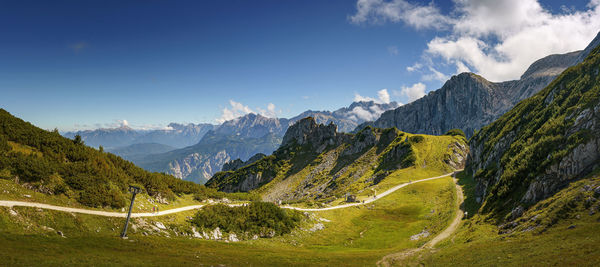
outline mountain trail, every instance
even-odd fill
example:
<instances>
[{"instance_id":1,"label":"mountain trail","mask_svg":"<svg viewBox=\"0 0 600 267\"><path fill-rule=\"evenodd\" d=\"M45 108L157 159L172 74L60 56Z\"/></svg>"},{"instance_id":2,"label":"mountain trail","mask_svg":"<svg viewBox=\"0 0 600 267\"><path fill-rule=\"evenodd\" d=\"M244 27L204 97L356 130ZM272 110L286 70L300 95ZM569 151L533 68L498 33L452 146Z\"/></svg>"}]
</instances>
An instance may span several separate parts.
<instances>
[{"instance_id":1,"label":"mountain trail","mask_svg":"<svg viewBox=\"0 0 600 267\"><path fill-rule=\"evenodd\" d=\"M453 220L447 228L432 239L419 248L415 248L406 250L399 252L390 254L385 256L380 260L377 263L378 266L391 266L401 264L403 259L405 259L425 249L433 249L436 244L452 235L458 228L462 220L464 213L460 207L464 200L464 195L461 187L457 183L455 176L454 179L457 194L455 218Z\"/></svg>"},{"instance_id":2,"label":"mountain trail","mask_svg":"<svg viewBox=\"0 0 600 267\"><path fill-rule=\"evenodd\" d=\"M78 208L65 207L33 202L19 201L0 200L0 206L11 207L17 206L38 208L52 210L76 213L95 215L109 217L126 217L128 213L104 211ZM375 198L367 200L363 203L352 203L330 207L322 208L302 208L287 206L283 206L280 208L292 209L300 211L319 211L346 208L370 203L388 195L399 189L411 184L443 178L463 170L457 170L457 171L439 176L422 179L398 185L392 188L391 188L380 194ZM140 217L152 217L166 215L175 213L203 208L206 204L202 204L198 205L194 205L177 208L161 211L157 213L132 213L131 218ZM245 204L226 204L229 206L240 206ZM462 199L462 193L460 195Z\"/></svg>"}]
</instances>

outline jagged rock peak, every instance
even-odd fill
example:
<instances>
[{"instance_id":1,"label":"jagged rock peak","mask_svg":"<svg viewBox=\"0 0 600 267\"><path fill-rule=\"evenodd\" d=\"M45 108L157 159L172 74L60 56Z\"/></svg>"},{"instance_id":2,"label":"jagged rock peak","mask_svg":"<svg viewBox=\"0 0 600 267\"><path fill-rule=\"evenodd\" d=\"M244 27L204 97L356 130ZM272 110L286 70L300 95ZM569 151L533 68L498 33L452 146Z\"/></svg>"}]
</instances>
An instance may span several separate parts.
<instances>
[{"instance_id":1,"label":"jagged rock peak","mask_svg":"<svg viewBox=\"0 0 600 267\"><path fill-rule=\"evenodd\" d=\"M326 143L333 145L334 144L338 143L340 138L343 134L337 132L337 126L331 122L329 125L317 124L313 117L308 117L300 120L288 128L283 138L281 148L293 144L302 145L306 145L308 144L314 147L318 147Z\"/></svg>"},{"instance_id":2,"label":"jagged rock peak","mask_svg":"<svg viewBox=\"0 0 600 267\"><path fill-rule=\"evenodd\" d=\"M234 171L241 168L251 164L265 157L266 157L266 155L262 153L257 153L245 162L239 158L235 160L229 161L223 164L222 169L222 171Z\"/></svg>"}]
</instances>

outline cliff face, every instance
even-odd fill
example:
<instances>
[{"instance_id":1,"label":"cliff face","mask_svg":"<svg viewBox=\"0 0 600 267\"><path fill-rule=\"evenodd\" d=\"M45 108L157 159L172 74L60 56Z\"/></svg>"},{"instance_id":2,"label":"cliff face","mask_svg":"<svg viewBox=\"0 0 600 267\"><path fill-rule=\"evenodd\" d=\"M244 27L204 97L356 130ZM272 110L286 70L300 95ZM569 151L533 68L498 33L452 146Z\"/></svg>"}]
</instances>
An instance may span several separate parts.
<instances>
[{"instance_id":1,"label":"cliff face","mask_svg":"<svg viewBox=\"0 0 600 267\"><path fill-rule=\"evenodd\" d=\"M222 171L234 171L238 169L251 164L265 157L266 157L266 155L262 153L258 153L256 154L246 161L242 161L242 160L238 158L238 159L226 162L222 167Z\"/></svg>"},{"instance_id":2,"label":"cliff face","mask_svg":"<svg viewBox=\"0 0 600 267\"><path fill-rule=\"evenodd\" d=\"M461 129L468 135L499 116L501 111L508 103L505 88L500 84L490 82L479 76L471 73L465 73L452 77L441 89L432 92L422 98L393 110L383 113L381 117L373 123L373 126L382 128L395 127L403 131L414 133L422 133L440 135L455 127Z\"/></svg>"},{"instance_id":3,"label":"cliff face","mask_svg":"<svg viewBox=\"0 0 600 267\"><path fill-rule=\"evenodd\" d=\"M339 145L347 135L337 132L337 126L331 122L329 125L317 124L314 118L310 117L300 120L289 128L284 135L282 142L281 147L285 147L295 145L305 146L305 144L319 153L323 151L328 146Z\"/></svg>"},{"instance_id":4,"label":"cliff face","mask_svg":"<svg viewBox=\"0 0 600 267\"><path fill-rule=\"evenodd\" d=\"M575 64L577 60L583 53L579 51L566 54L549 56L534 62L519 80L496 83L490 82L480 76L470 73L464 73L454 76L439 89L411 103L383 113L376 121L360 125L357 130L367 125L384 128L394 127L407 132L440 135L451 129L458 128L464 131L469 138L475 131L495 120L520 101L538 92L546 86L567 68Z\"/></svg>"},{"instance_id":5,"label":"cliff face","mask_svg":"<svg viewBox=\"0 0 600 267\"><path fill-rule=\"evenodd\" d=\"M510 213L512 219L524 210L523 208L549 197L572 181L583 177L600 166L600 52L593 50L587 59L580 64L565 71L545 89L522 101L496 121L485 127L470 140L470 152L468 160L468 170L473 173L476 181L476 198L482 205L482 211L501 216Z\"/></svg>"}]
</instances>

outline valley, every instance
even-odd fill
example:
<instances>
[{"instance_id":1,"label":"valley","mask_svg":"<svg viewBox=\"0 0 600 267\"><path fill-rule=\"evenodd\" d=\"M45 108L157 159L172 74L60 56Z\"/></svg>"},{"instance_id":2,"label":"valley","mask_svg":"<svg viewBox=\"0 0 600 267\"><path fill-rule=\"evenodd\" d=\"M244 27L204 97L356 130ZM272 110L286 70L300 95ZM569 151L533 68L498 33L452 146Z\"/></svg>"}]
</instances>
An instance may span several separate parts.
<instances>
[{"instance_id":1,"label":"valley","mask_svg":"<svg viewBox=\"0 0 600 267\"><path fill-rule=\"evenodd\" d=\"M548 0L448 1L388 0L306 1L49 1L30 0L26 4L16 1L1 4L0 70L0 266L550 266L600 266L600 0L573 1L566 4Z\"/></svg>"}]
</instances>

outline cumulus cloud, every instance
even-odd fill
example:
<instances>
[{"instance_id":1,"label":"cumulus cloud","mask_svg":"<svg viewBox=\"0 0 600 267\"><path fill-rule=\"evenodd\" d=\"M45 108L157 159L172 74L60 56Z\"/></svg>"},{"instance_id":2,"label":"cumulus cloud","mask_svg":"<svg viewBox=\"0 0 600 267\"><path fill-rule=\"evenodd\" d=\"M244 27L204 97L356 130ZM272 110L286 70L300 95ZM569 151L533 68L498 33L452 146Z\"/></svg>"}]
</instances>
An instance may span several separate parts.
<instances>
[{"instance_id":1,"label":"cumulus cloud","mask_svg":"<svg viewBox=\"0 0 600 267\"><path fill-rule=\"evenodd\" d=\"M220 117L215 120L219 123L222 123L226 121L235 119L235 118L254 112L247 106L246 106L239 102L237 102L233 100L229 100L230 106L231 107L226 107L222 109L222 113L221 117Z\"/></svg>"},{"instance_id":2,"label":"cumulus cloud","mask_svg":"<svg viewBox=\"0 0 600 267\"><path fill-rule=\"evenodd\" d=\"M409 72L413 72L418 70L422 68L423 67L422 64L417 62L417 63L414 64L414 65L406 67L406 70Z\"/></svg>"},{"instance_id":3,"label":"cumulus cloud","mask_svg":"<svg viewBox=\"0 0 600 267\"><path fill-rule=\"evenodd\" d=\"M256 108L256 112L252 109L245 105L239 102L233 100L229 100L230 107L226 107L222 109L222 113L220 117L216 119L216 122L220 123L240 117L250 113L256 113L266 117L274 118L283 111L277 110L275 105L272 103L268 103L266 109L260 108Z\"/></svg>"},{"instance_id":4,"label":"cumulus cloud","mask_svg":"<svg viewBox=\"0 0 600 267\"><path fill-rule=\"evenodd\" d=\"M404 85L398 95L405 96L408 98L409 102L411 102L424 96L425 95L426 85L422 83L416 83L409 87L405 86Z\"/></svg>"},{"instance_id":5,"label":"cumulus cloud","mask_svg":"<svg viewBox=\"0 0 600 267\"><path fill-rule=\"evenodd\" d=\"M377 92L378 96L378 99L383 103L389 103L390 101L390 96L387 90L388 89L383 89Z\"/></svg>"},{"instance_id":6,"label":"cumulus cloud","mask_svg":"<svg viewBox=\"0 0 600 267\"><path fill-rule=\"evenodd\" d=\"M442 60L422 63L426 64L450 64L455 66L456 72L473 71L492 81L500 81L518 79L528 66L536 60L551 54L564 53L582 49L593 39L600 29L600 0L591 0L583 11L563 8L555 14L545 8L536 0L454 0L454 8L448 15L441 14L432 1L428 6L413 4L403 0L384 1L380 0L358 0L356 14L349 17L352 23L365 23L402 22L418 30L427 29L438 29L438 35L428 42L427 48L424 52L425 57ZM423 78L441 77L428 67ZM429 17L416 17L410 14L429 15ZM415 67L408 67L407 71L415 71Z\"/></svg>"},{"instance_id":7,"label":"cumulus cloud","mask_svg":"<svg viewBox=\"0 0 600 267\"><path fill-rule=\"evenodd\" d=\"M357 122L360 123L367 121L373 121L379 118L383 112L387 111L383 109L380 106L376 105L372 105L371 107L365 108L358 106L354 108L348 113L348 117L349 119ZM397 107L391 107L392 109Z\"/></svg>"},{"instance_id":8,"label":"cumulus cloud","mask_svg":"<svg viewBox=\"0 0 600 267\"><path fill-rule=\"evenodd\" d=\"M441 72L430 66L428 68L429 72L428 74L424 74L422 77L422 80L425 81L431 81L436 80L442 82L444 82L449 79L449 76L444 74Z\"/></svg>"},{"instance_id":9,"label":"cumulus cloud","mask_svg":"<svg viewBox=\"0 0 600 267\"><path fill-rule=\"evenodd\" d=\"M390 97L390 96L387 89L382 89L377 92L378 97L377 99L363 96L357 93L355 93L354 102L362 102L360 101L367 102L372 101L376 103L382 103L386 104L391 102Z\"/></svg>"},{"instance_id":10,"label":"cumulus cloud","mask_svg":"<svg viewBox=\"0 0 600 267\"><path fill-rule=\"evenodd\" d=\"M277 117L278 113L281 113L281 111L276 111L276 106L272 103L268 103L266 111L265 109L257 108L259 114L266 117L275 118Z\"/></svg>"},{"instance_id":11,"label":"cumulus cloud","mask_svg":"<svg viewBox=\"0 0 600 267\"><path fill-rule=\"evenodd\" d=\"M383 23L387 21L396 22L403 22L418 29L432 28L439 29L445 28L449 23L447 16L443 16L433 2L428 5L421 5L413 4L403 0L383 1L385 0L358 0L356 5L357 9L357 13L353 16L349 16L349 20L353 23L359 24L364 22Z\"/></svg>"}]
</instances>

